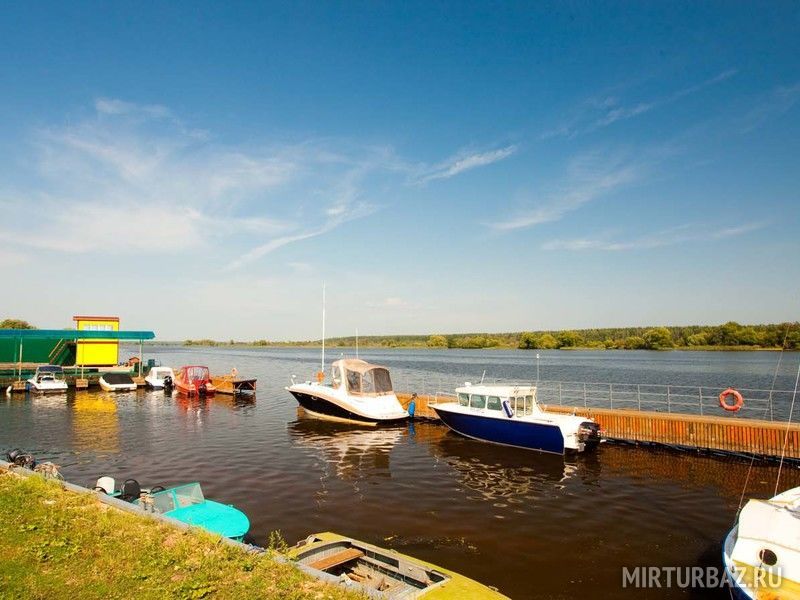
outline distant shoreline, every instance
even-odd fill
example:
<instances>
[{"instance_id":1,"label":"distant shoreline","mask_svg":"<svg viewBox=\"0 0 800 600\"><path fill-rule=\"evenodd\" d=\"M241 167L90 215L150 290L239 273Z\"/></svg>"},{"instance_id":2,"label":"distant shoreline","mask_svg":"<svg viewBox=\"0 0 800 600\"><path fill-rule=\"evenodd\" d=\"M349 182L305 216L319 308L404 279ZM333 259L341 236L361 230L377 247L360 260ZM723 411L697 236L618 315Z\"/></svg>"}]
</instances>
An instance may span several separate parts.
<instances>
[{"instance_id":1,"label":"distant shoreline","mask_svg":"<svg viewBox=\"0 0 800 600\"><path fill-rule=\"evenodd\" d=\"M744 325L731 321L720 325L704 325L602 328L577 330L525 331L520 332L413 335L386 335L336 337L325 340L325 346L331 348L348 348L358 346L366 348L485 349L562 350L633 350L750 351L800 350L800 322ZM208 339L190 340L180 342L161 342L186 346L212 347L225 346L282 348L320 348L321 340L277 342L265 339L246 341L231 340L224 342Z\"/></svg>"}]
</instances>

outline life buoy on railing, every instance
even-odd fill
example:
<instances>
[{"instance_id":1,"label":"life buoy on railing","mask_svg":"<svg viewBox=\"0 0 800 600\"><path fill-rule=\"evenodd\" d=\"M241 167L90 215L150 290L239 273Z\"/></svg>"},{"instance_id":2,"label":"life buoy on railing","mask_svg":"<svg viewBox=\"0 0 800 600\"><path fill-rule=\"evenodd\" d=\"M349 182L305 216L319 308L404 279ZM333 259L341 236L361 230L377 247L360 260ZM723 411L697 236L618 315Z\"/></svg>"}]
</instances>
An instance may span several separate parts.
<instances>
[{"instance_id":1,"label":"life buoy on railing","mask_svg":"<svg viewBox=\"0 0 800 600\"><path fill-rule=\"evenodd\" d=\"M319 384L323 383L325 376L324 372L322 371L318 371L320 372L317 372L316 377Z\"/></svg>"},{"instance_id":2,"label":"life buoy on railing","mask_svg":"<svg viewBox=\"0 0 800 600\"><path fill-rule=\"evenodd\" d=\"M728 388L720 394L719 399L720 407L727 411L736 412L742 408L744 401L742 394L733 388ZM727 399L731 395L736 401L732 404L728 404Z\"/></svg>"}]
</instances>

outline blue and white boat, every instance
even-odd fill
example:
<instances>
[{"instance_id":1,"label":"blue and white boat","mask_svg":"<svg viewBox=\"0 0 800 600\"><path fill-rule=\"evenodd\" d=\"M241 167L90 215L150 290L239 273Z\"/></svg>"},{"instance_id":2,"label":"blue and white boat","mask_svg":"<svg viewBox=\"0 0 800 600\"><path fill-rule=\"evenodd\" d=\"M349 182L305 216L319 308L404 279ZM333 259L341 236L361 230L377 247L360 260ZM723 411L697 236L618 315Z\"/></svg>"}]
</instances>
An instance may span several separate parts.
<instances>
[{"instance_id":1,"label":"blue and white boat","mask_svg":"<svg viewBox=\"0 0 800 600\"><path fill-rule=\"evenodd\" d=\"M430 404L438 416L450 429L466 437L508 446L559 454L569 451L581 452L596 447L601 440L599 425L590 418L543 411L536 400L536 387L527 385L467 385L456 389L457 401Z\"/></svg>"},{"instance_id":2,"label":"blue and white boat","mask_svg":"<svg viewBox=\"0 0 800 600\"><path fill-rule=\"evenodd\" d=\"M774 600L800 600L800 487L795 487L767 500L750 499L740 512L738 521L725 539L722 555L726 578L730 586L732 597L741 600L769 599Z\"/></svg>"}]
</instances>

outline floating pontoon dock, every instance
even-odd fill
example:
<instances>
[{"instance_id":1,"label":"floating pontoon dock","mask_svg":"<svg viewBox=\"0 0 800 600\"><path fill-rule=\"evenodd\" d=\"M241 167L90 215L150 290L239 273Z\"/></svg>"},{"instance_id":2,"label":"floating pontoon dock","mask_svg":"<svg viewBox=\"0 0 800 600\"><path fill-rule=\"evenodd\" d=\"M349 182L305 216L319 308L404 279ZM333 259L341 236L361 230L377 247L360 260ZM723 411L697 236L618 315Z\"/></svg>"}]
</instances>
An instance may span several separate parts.
<instances>
[{"instance_id":1,"label":"floating pontoon dock","mask_svg":"<svg viewBox=\"0 0 800 600\"><path fill-rule=\"evenodd\" d=\"M0 362L0 386L4 387L11 386L14 391L24 391L25 378L32 376L38 366L44 364L56 364L64 366L65 376L70 384L79 387L84 387L92 380L96 380L104 372L123 370L128 373L131 369L114 365L96 365L78 364L67 366L68 360L78 355L74 348L78 344L101 344L111 342L117 343L121 340L139 343L141 358L143 341L153 339L156 335L151 331L126 331L58 329L9 329L0 331L0 354L7 362Z\"/></svg>"},{"instance_id":2,"label":"floating pontoon dock","mask_svg":"<svg viewBox=\"0 0 800 600\"><path fill-rule=\"evenodd\" d=\"M787 459L800 460L800 424L718 415L720 416L612 408L578 407L546 405L548 411L572 414L593 418L600 426L607 440L639 444L650 444L689 450L727 453L768 458L779 458L784 452ZM421 395L415 398L415 417L439 421L431 406L437 402L453 401L454 397ZM410 405L412 395L405 393L397 393L398 398L406 409Z\"/></svg>"}]
</instances>

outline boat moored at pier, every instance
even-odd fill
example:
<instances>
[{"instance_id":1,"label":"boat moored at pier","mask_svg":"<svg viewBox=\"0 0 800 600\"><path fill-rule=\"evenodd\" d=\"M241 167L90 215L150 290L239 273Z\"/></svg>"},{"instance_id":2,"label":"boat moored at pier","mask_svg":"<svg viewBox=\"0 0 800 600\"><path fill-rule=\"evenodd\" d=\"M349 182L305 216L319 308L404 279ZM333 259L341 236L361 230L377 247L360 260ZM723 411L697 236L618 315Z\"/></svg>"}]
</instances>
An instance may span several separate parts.
<instances>
[{"instance_id":1,"label":"boat moored at pier","mask_svg":"<svg viewBox=\"0 0 800 600\"><path fill-rule=\"evenodd\" d=\"M195 365L193 366L182 366L175 378L174 384L179 393L189 396L207 396L214 395L216 390L211 381L210 373L208 367Z\"/></svg>"},{"instance_id":2,"label":"boat moored at pier","mask_svg":"<svg viewBox=\"0 0 800 600\"><path fill-rule=\"evenodd\" d=\"M68 386L64 376L64 371L62 366L56 365L41 365L36 368L35 375L26 381L28 390L42 393L63 392L67 390Z\"/></svg>"},{"instance_id":3,"label":"boat moored at pier","mask_svg":"<svg viewBox=\"0 0 800 600\"><path fill-rule=\"evenodd\" d=\"M307 414L320 418L371 425L401 421L407 419L409 415L399 402L393 390L390 374L387 368L358 359L339 359L331 365L331 383L307 381L303 383L294 383L286 388L296 399Z\"/></svg>"},{"instance_id":4,"label":"boat moored at pier","mask_svg":"<svg viewBox=\"0 0 800 600\"><path fill-rule=\"evenodd\" d=\"M596 447L601 440L599 426L592 419L578 416L551 412L542 409L536 400L536 387L528 385L467 385L456 389L457 401L431 404L438 417L453 431L470 438L520 448L560 454L570 451L579 452Z\"/></svg>"},{"instance_id":5,"label":"boat moored at pier","mask_svg":"<svg viewBox=\"0 0 800 600\"><path fill-rule=\"evenodd\" d=\"M99 385L103 390L116 392L121 391L136 391L137 385L128 373L114 372L102 374L99 379Z\"/></svg>"},{"instance_id":6,"label":"boat moored at pier","mask_svg":"<svg viewBox=\"0 0 800 600\"><path fill-rule=\"evenodd\" d=\"M153 389L158 389L171 390L174 384L175 379L175 375L171 367L160 366L156 366L151 368L144 380L147 387Z\"/></svg>"}]
</instances>

